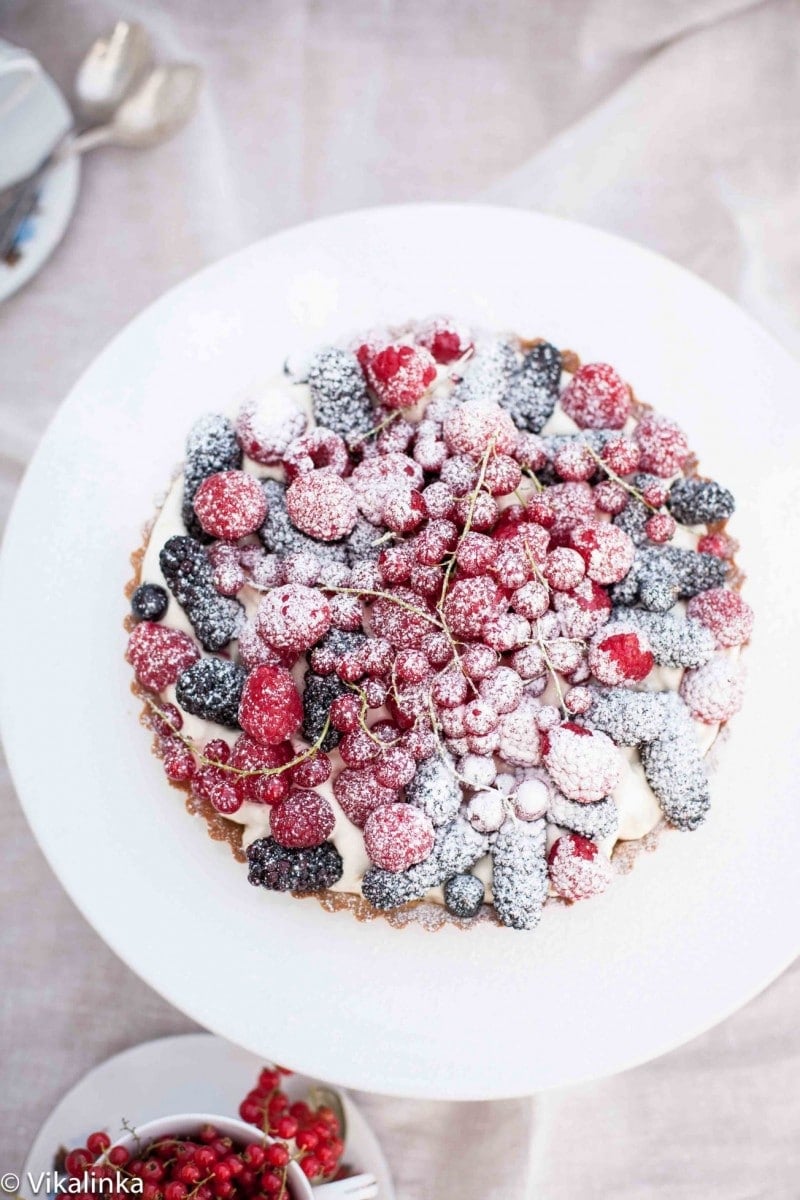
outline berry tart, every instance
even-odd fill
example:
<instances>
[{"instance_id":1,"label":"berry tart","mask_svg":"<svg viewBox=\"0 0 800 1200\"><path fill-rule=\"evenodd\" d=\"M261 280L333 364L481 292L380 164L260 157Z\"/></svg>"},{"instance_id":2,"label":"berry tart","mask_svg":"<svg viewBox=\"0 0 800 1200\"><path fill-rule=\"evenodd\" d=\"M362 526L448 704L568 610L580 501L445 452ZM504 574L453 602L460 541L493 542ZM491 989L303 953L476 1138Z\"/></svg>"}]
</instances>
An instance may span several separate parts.
<instances>
[{"instance_id":1,"label":"berry tart","mask_svg":"<svg viewBox=\"0 0 800 1200\"><path fill-rule=\"evenodd\" d=\"M536 926L548 899L571 902L598 895L661 828L697 829L710 809L707 754L742 701L741 649L751 636L752 612L740 594L734 542L725 529L735 501L727 489L699 475L686 436L676 423L640 402L614 366L581 361L543 340L479 334L439 317L322 349L229 415L203 415L189 433L185 460L136 559L127 654L167 778L187 791L189 805L248 862L250 883L401 921L411 912L466 923L488 915L517 930Z\"/></svg>"}]
</instances>

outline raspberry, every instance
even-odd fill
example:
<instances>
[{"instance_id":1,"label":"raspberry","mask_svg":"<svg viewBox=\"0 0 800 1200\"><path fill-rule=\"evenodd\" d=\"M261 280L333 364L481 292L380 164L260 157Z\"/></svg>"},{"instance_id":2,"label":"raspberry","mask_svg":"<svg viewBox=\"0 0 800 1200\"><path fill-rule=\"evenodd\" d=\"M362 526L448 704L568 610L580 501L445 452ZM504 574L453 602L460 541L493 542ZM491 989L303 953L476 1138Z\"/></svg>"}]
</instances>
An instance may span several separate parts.
<instances>
[{"instance_id":1,"label":"raspberry","mask_svg":"<svg viewBox=\"0 0 800 1200\"><path fill-rule=\"evenodd\" d=\"M389 871L402 871L426 859L432 851L435 839L434 828L430 818L418 808L408 803L391 803L375 809L368 818L364 827L364 838L366 851L375 865Z\"/></svg>"},{"instance_id":2,"label":"raspberry","mask_svg":"<svg viewBox=\"0 0 800 1200\"><path fill-rule=\"evenodd\" d=\"M522 473L518 461L505 454L495 454L488 461L484 476L484 486L494 496L502 496L511 494L518 488L522 477Z\"/></svg>"},{"instance_id":3,"label":"raspberry","mask_svg":"<svg viewBox=\"0 0 800 1200\"><path fill-rule=\"evenodd\" d=\"M558 547L547 554L543 570L543 574L553 590L559 592L569 592L578 586L585 573L585 566L583 558L576 550L565 547Z\"/></svg>"},{"instance_id":4,"label":"raspberry","mask_svg":"<svg viewBox=\"0 0 800 1200\"><path fill-rule=\"evenodd\" d=\"M426 610L419 596L408 588L394 587L385 592L382 596L374 601L371 617L373 634L378 637L386 639L390 644L398 649L419 649L425 635L430 632L431 624L424 614Z\"/></svg>"},{"instance_id":5,"label":"raspberry","mask_svg":"<svg viewBox=\"0 0 800 1200\"><path fill-rule=\"evenodd\" d=\"M526 767L539 765L540 759L540 744L538 732L534 723L535 716L540 707L537 700L525 693L522 700L516 709L502 718L500 724L500 738L499 753L503 760L512 766Z\"/></svg>"},{"instance_id":6,"label":"raspberry","mask_svg":"<svg viewBox=\"0 0 800 1200\"><path fill-rule=\"evenodd\" d=\"M609 439L602 448L600 455L602 459L616 475L623 476L629 475L637 469L640 459L640 451L637 443L628 437L618 436Z\"/></svg>"},{"instance_id":7,"label":"raspberry","mask_svg":"<svg viewBox=\"0 0 800 1200\"><path fill-rule=\"evenodd\" d=\"M194 512L192 501L200 485L205 478L220 472L240 468L242 461L242 451L237 441L232 423L220 414L206 414L198 419L192 427L186 443L186 458L184 466L184 485L181 514L188 534L202 541L207 539Z\"/></svg>"},{"instance_id":8,"label":"raspberry","mask_svg":"<svg viewBox=\"0 0 800 1200\"><path fill-rule=\"evenodd\" d=\"M370 385L383 405L392 410L413 406L420 400L436 377L436 363L430 351L424 348L395 342L374 353L368 345L362 345L357 353Z\"/></svg>"},{"instance_id":9,"label":"raspberry","mask_svg":"<svg viewBox=\"0 0 800 1200\"><path fill-rule=\"evenodd\" d=\"M373 766L361 768L346 767L334 780L333 788L334 796L348 819L354 824L363 828L370 814L379 807L395 803L397 799L397 789L384 787L378 783Z\"/></svg>"},{"instance_id":10,"label":"raspberry","mask_svg":"<svg viewBox=\"0 0 800 1200\"><path fill-rule=\"evenodd\" d=\"M267 499L256 477L239 470L230 470L211 475L200 484L193 501L194 511L205 533L213 537L233 541L256 531L263 522L267 511Z\"/></svg>"},{"instance_id":11,"label":"raspberry","mask_svg":"<svg viewBox=\"0 0 800 1200\"><path fill-rule=\"evenodd\" d=\"M392 491L387 498L383 509L382 522L388 529L398 533L410 533L420 525L426 516L426 507L421 493L413 489L404 490L398 489Z\"/></svg>"},{"instance_id":12,"label":"raspberry","mask_svg":"<svg viewBox=\"0 0 800 1200\"><path fill-rule=\"evenodd\" d=\"M319 426L292 441L286 450L282 462L287 480L291 482L301 474L307 474L316 469L343 476L347 473L350 464L346 444L337 433Z\"/></svg>"},{"instance_id":13,"label":"raspberry","mask_svg":"<svg viewBox=\"0 0 800 1200\"><path fill-rule=\"evenodd\" d=\"M290 652L296 656L308 649L321 639L329 630L331 622L330 606L322 593L316 589L297 584L287 584L268 593L260 603L256 617L256 622L259 634L267 644L277 650Z\"/></svg>"},{"instance_id":14,"label":"raspberry","mask_svg":"<svg viewBox=\"0 0 800 1200\"><path fill-rule=\"evenodd\" d=\"M428 349L438 363L446 365L463 356L472 346L471 339L466 331L458 327L444 317L435 317L421 323L416 330L416 339L418 343Z\"/></svg>"},{"instance_id":15,"label":"raspberry","mask_svg":"<svg viewBox=\"0 0 800 1200\"><path fill-rule=\"evenodd\" d=\"M622 429L629 415L631 400L630 389L612 366L602 363L591 363L580 367L561 395L561 406L580 428L601 429Z\"/></svg>"},{"instance_id":16,"label":"raspberry","mask_svg":"<svg viewBox=\"0 0 800 1200\"><path fill-rule=\"evenodd\" d=\"M576 441L562 446L555 455L553 461L553 467L560 478L566 481L578 482L588 480L595 472L597 468L595 460L585 446Z\"/></svg>"},{"instance_id":17,"label":"raspberry","mask_svg":"<svg viewBox=\"0 0 800 1200\"><path fill-rule=\"evenodd\" d=\"M350 479L355 494L358 507L365 518L375 525L381 524L385 506L392 493L397 490L419 489L423 483L423 471L419 464L405 454L393 452L364 460L355 468Z\"/></svg>"},{"instance_id":18,"label":"raspberry","mask_svg":"<svg viewBox=\"0 0 800 1200\"><path fill-rule=\"evenodd\" d=\"M699 552L713 555L722 559L731 560L738 548L738 543L728 535L724 533L706 534L699 539L697 547Z\"/></svg>"},{"instance_id":19,"label":"raspberry","mask_svg":"<svg viewBox=\"0 0 800 1200\"><path fill-rule=\"evenodd\" d=\"M568 798L585 803L600 800L611 794L619 782L622 771L622 761L614 743L605 734L590 731L572 723L566 723L544 734L544 762L557 787Z\"/></svg>"},{"instance_id":20,"label":"raspberry","mask_svg":"<svg viewBox=\"0 0 800 1200\"><path fill-rule=\"evenodd\" d=\"M350 483L324 468L299 475L286 491L286 508L291 521L302 533L322 541L334 541L346 536L355 528L358 515L356 496Z\"/></svg>"},{"instance_id":21,"label":"raspberry","mask_svg":"<svg viewBox=\"0 0 800 1200\"><path fill-rule=\"evenodd\" d=\"M607 626L595 635L589 648L588 661L591 671L600 682L608 686L628 685L645 679L654 665L654 658L646 638L641 631L633 630L624 623L614 623Z\"/></svg>"},{"instance_id":22,"label":"raspberry","mask_svg":"<svg viewBox=\"0 0 800 1200\"><path fill-rule=\"evenodd\" d=\"M488 619L494 616L498 616L506 609L508 602L500 586L490 577L485 575L457 581L449 591L443 609L445 621L453 634L458 637L471 638L479 637Z\"/></svg>"},{"instance_id":23,"label":"raspberry","mask_svg":"<svg viewBox=\"0 0 800 1200\"><path fill-rule=\"evenodd\" d=\"M245 454L256 462L267 465L273 465L280 462L288 445L303 433L307 424L307 414L301 405L281 394L277 397L268 393L262 397L250 399L243 404L236 421L236 435Z\"/></svg>"},{"instance_id":24,"label":"raspberry","mask_svg":"<svg viewBox=\"0 0 800 1200\"><path fill-rule=\"evenodd\" d=\"M308 848L319 845L327 839L333 831L336 819L331 805L324 797L313 791L293 791L287 798L273 808L270 814L270 828L272 836L281 845L292 848Z\"/></svg>"},{"instance_id":25,"label":"raspberry","mask_svg":"<svg viewBox=\"0 0 800 1200\"><path fill-rule=\"evenodd\" d=\"M724 722L734 715L742 706L744 695L744 677L741 665L733 662L725 655L719 654L703 666L685 672L680 685L680 694L694 717L703 722L713 724Z\"/></svg>"},{"instance_id":26,"label":"raspberry","mask_svg":"<svg viewBox=\"0 0 800 1200\"><path fill-rule=\"evenodd\" d=\"M148 621L142 621L131 631L126 652L128 660L134 668L138 681L148 690L159 692L175 682L182 671L200 658L200 652L197 646L185 632L168 628Z\"/></svg>"},{"instance_id":27,"label":"raspberry","mask_svg":"<svg viewBox=\"0 0 800 1200\"><path fill-rule=\"evenodd\" d=\"M595 843L578 834L570 833L561 836L553 844L548 854L548 862L550 881L557 893L564 898L573 901L589 898L606 890L613 878L613 869L609 860L600 853Z\"/></svg>"},{"instance_id":28,"label":"raspberry","mask_svg":"<svg viewBox=\"0 0 800 1200\"><path fill-rule=\"evenodd\" d=\"M648 518L644 526L644 530L650 540L657 544L667 543L674 535L676 528L676 521L671 515L664 513L657 513Z\"/></svg>"},{"instance_id":29,"label":"raspberry","mask_svg":"<svg viewBox=\"0 0 800 1200\"><path fill-rule=\"evenodd\" d=\"M444 440L452 454L465 454L479 460L491 443L496 454L513 455L517 439L517 430L508 413L496 405L475 401L469 401L452 409L445 418L443 429Z\"/></svg>"},{"instance_id":30,"label":"raspberry","mask_svg":"<svg viewBox=\"0 0 800 1200\"><path fill-rule=\"evenodd\" d=\"M689 456L689 446L685 435L676 422L655 413L645 413L632 433L640 449L640 469L666 479L677 472Z\"/></svg>"},{"instance_id":31,"label":"raspberry","mask_svg":"<svg viewBox=\"0 0 800 1200\"><path fill-rule=\"evenodd\" d=\"M741 645L747 642L751 636L754 619L753 610L742 598L739 593L727 588L712 588L693 597L689 601L687 608L687 615L698 620L712 632L719 646L730 647Z\"/></svg>"},{"instance_id":32,"label":"raspberry","mask_svg":"<svg viewBox=\"0 0 800 1200\"><path fill-rule=\"evenodd\" d=\"M629 501L629 495L624 488L617 483L609 480L604 480L597 484L594 490L594 500L597 507L601 511L613 515L617 515L625 509Z\"/></svg>"},{"instance_id":33,"label":"raspberry","mask_svg":"<svg viewBox=\"0 0 800 1200\"><path fill-rule=\"evenodd\" d=\"M619 526L608 523L594 523L574 527L570 532L570 544L581 556L585 563L587 576L603 586L620 581L628 574L633 563L635 547L631 537Z\"/></svg>"},{"instance_id":34,"label":"raspberry","mask_svg":"<svg viewBox=\"0 0 800 1200\"><path fill-rule=\"evenodd\" d=\"M276 745L298 731L303 719L303 705L292 676L285 668L265 664L255 668L247 677L239 706L239 721L242 728L261 744Z\"/></svg>"}]
</instances>

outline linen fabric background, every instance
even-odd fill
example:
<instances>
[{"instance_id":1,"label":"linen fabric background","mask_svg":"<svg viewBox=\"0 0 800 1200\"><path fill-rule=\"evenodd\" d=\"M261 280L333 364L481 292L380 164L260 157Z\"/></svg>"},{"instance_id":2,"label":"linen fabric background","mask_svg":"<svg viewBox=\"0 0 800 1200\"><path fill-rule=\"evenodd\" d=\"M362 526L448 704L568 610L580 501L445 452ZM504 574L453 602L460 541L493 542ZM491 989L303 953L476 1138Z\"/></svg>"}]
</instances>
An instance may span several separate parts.
<instances>
[{"instance_id":1,"label":"linen fabric background","mask_svg":"<svg viewBox=\"0 0 800 1200\"><path fill-rule=\"evenodd\" d=\"M484 199L554 212L623 234L667 254L731 294L788 346L800 350L800 5L794 0L302 0L5 0L0 6L0 36L28 46L67 92L84 47L120 15L146 23L162 57L201 62L208 76L200 113L179 139L146 154L104 149L86 161L78 209L64 242L39 276L0 310L0 489L4 513L48 419L79 374L126 321L168 287L219 256L292 223L353 207L399 201ZM779 1200L800 1195L800 965L710 1033L662 1059L609 1080L516 1101L458 1105L358 1096L387 1151L401 1200L553 1200L656 1197L660 1200ZM2 778L3 863L0 871L2 1004L0 1165L19 1167L34 1132L60 1094L91 1066L127 1045L193 1027L127 970L84 923L46 866L25 824L6 772ZM42 766L58 803L57 766ZM472 1047L464 1046L463 1071L469 1073Z\"/></svg>"}]
</instances>

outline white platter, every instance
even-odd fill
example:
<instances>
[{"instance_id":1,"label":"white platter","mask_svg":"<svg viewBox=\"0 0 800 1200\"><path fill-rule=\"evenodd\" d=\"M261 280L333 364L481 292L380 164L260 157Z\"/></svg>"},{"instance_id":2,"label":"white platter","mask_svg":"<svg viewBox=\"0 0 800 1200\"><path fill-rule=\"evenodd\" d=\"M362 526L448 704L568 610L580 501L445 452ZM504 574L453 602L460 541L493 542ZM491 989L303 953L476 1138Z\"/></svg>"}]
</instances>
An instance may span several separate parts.
<instances>
[{"instance_id":1,"label":"white platter","mask_svg":"<svg viewBox=\"0 0 800 1200\"><path fill-rule=\"evenodd\" d=\"M208 1034L191 1034L160 1039L139 1045L110 1058L87 1073L58 1103L36 1136L23 1169L21 1193L25 1200L34 1200L30 1181L53 1170L53 1156L61 1146L70 1149L83 1144L93 1130L107 1130L114 1139L122 1132L123 1122L137 1127L171 1113L200 1111L226 1117L238 1116L238 1105L253 1084L264 1061L220 1039ZM356 1171L374 1174L379 1184L381 1200L394 1200L394 1191L388 1167L374 1134L350 1096L341 1094L347 1125L344 1160ZM283 1085L291 1100L303 1099L318 1081L293 1074Z\"/></svg>"},{"instance_id":2,"label":"white platter","mask_svg":"<svg viewBox=\"0 0 800 1200\"><path fill-rule=\"evenodd\" d=\"M79 381L53 420L23 483L7 533L0 577L0 712L12 771L26 814L53 868L88 920L126 962L169 1000L214 1031L269 1059L348 1085L394 1094L461 1099L516 1095L614 1072L667 1051L722 1019L770 982L798 953L798 755L792 665L800 636L792 558L800 541L796 500L800 372L790 357L731 302L674 265L629 243L543 215L470 206L412 206L352 213L300 227L261 242L201 272L151 306L118 336ZM292 354L380 322L445 311L487 327L512 328L616 365L646 401L681 420L705 468L738 495L735 531L759 624L749 656L751 686L714 785L716 802L707 825L694 835L671 834L603 897L568 909L549 909L538 931L527 934L492 927L400 930L248 887L243 869L188 816L153 758L130 689L122 621L130 552L181 454L187 427L203 411L225 408ZM209 934L225 947L225 973L206 954Z\"/></svg>"}]
</instances>

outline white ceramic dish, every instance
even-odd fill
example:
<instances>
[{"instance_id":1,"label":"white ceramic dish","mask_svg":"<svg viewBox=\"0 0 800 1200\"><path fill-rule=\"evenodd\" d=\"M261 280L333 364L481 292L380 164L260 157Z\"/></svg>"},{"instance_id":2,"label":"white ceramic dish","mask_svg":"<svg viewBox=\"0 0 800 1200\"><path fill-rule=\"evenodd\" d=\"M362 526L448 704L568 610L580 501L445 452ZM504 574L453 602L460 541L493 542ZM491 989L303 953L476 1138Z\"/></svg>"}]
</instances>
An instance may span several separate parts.
<instances>
[{"instance_id":1,"label":"white ceramic dish","mask_svg":"<svg viewBox=\"0 0 800 1200\"><path fill-rule=\"evenodd\" d=\"M0 129L0 153L4 183L19 178L33 170L71 124L72 119L68 105L55 83L42 71L22 101L8 114L4 115ZM36 274L61 240L69 222L77 199L80 176L79 156L72 156L49 172L43 184L36 211L27 219L20 241L20 257L13 265L0 261L0 303L12 295Z\"/></svg>"},{"instance_id":2,"label":"white ceramic dish","mask_svg":"<svg viewBox=\"0 0 800 1200\"><path fill-rule=\"evenodd\" d=\"M239 1103L253 1084L264 1061L209 1034L192 1034L161 1039L139 1045L109 1059L89 1072L60 1101L37 1134L22 1171L24 1200L34 1200L27 1181L51 1170L55 1151L61 1146L69 1148L85 1143L86 1136L96 1129L106 1129L114 1140L122 1140L122 1121L141 1129L168 1112L208 1112L236 1118ZM389 1170L378 1142L363 1115L348 1094L342 1095L347 1124L345 1159L355 1170L372 1173L378 1181L381 1200L393 1200L395 1195ZM317 1081L303 1076L289 1076L284 1086L291 1099L301 1099ZM180 1132L174 1128L162 1132Z\"/></svg>"},{"instance_id":3,"label":"white ceramic dish","mask_svg":"<svg viewBox=\"0 0 800 1200\"><path fill-rule=\"evenodd\" d=\"M0 581L0 660L4 664L0 710L12 771L28 818L53 868L89 921L136 972L202 1024L259 1053L346 1084L389 1093L462 1099L512 1095L614 1072L664 1052L723 1018L771 981L797 954L798 751L788 661L800 637L789 547L799 544L796 498L800 373L793 360L731 302L669 262L608 235L541 215L481 207L413 206L348 214L288 231L224 260L167 294L121 333L80 380L52 423L23 482L7 534ZM433 933L324 912L315 902L251 889L239 864L184 812L180 796L166 785L130 693L122 626L129 553L181 453L187 427L196 413L228 406L293 353L378 322L444 310L486 326L513 328L615 363L644 399L683 422L702 461L740 500L735 526L759 624L750 653L750 690L715 782L716 803L707 826L693 835L672 834L601 898L568 909L549 909L539 929L528 935L488 925ZM209 931L224 939L231 972L214 971L205 951ZM182 943L151 936L167 914Z\"/></svg>"}]
</instances>

